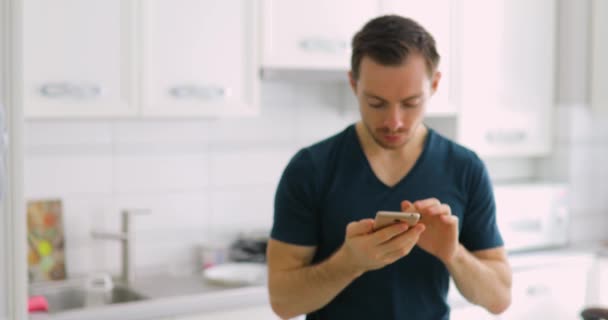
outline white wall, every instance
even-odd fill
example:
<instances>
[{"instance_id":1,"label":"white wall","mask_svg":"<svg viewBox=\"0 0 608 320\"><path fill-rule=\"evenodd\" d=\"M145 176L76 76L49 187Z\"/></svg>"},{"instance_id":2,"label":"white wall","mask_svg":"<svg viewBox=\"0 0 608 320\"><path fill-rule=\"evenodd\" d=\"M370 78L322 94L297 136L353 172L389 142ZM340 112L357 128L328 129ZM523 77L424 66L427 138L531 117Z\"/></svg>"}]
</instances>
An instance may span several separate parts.
<instances>
[{"instance_id":1,"label":"white wall","mask_svg":"<svg viewBox=\"0 0 608 320\"><path fill-rule=\"evenodd\" d=\"M7 185L5 168L6 162L6 146L3 138L0 136L0 234L0 309L0 319L8 319L8 314L7 303L8 289L7 268L6 264L8 260L6 256L8 249L7 239L5 239L6 232L4 229L7 225L5 207L6 203L5 196ZM5 35L4 31L5 27L4 3L0 3L0 17L2 18L0 23L0 75L5 74L4 66L5 52ZM0 130L0 134L4 134L4 128L6 128L6 113L3 105L5 96L4 91L4 77L0 76Z\"/></svg>"},{"instance_id":2,"label":"white wall","mask_svg":"<svg viewBox=\"0 0 608 320\"><path fill-rule=\"evenodd\" d=\"M555 150L553 159L554 175L570 182L571 188L571 208L573 216L570 235L573 240L579 242L608 238L608 154L608 115L593 112L589 104L590 78L590 1L561 0L560 5L559 33L560 31L558 74L558 95L557 124L555 128Z\"/></svg>"},{"instance_id":3,"label":"white wall","mask_svg":"<svg viewBox=\"0 0 608 320\"><path fill-rule=\"evenodd\" d=\"M119 230L119 211L124 208L139 207L151 209L151 215L135 217L135 225L138 236L135 263L139 268L156 267L171 268L194 260L194 245L218 233L231 234L238 231L269 229L272 221L274 192L281 173L288 161L299 148L341 130L359 117L356 107L346 108L348 89L345 83L314 84L300 83L285 84L277 81L265 81L262 87L261 117L207 120L167 121L134 120L108 121L28 121L26 125L25 193L27 199L62 198L64 207L64 221L69 274L107 268L118 269L119 246L90 238L91 229Z\"/></svg>"}]
</instances>

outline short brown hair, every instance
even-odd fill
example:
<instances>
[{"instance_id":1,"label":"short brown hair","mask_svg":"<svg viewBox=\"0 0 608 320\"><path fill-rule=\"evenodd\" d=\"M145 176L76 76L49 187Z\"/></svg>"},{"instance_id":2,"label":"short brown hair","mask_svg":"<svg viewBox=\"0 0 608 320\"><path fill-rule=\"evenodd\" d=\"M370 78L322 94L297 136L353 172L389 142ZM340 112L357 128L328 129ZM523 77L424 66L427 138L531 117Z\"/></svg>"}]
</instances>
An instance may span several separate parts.
<instances>
[{"instance_id":1,"label":"short brown hair","mask_svg":"<svg viewBox=\"0 0 608 320\"><path fill-rule=\"evenodd\" d=\"M430 33L414 20L396 15L385 15L373 19L366 23L360 31L356 33L352 40L351 70L354 79L358 79L360 63L364 56L368 56L378 63L389 66L395 66L400 65L412 52L421 53L425 60L430 77L434 73L439 63L440 57L436 49L435 41L433 37Z\"/></svg>"}]
</instances>

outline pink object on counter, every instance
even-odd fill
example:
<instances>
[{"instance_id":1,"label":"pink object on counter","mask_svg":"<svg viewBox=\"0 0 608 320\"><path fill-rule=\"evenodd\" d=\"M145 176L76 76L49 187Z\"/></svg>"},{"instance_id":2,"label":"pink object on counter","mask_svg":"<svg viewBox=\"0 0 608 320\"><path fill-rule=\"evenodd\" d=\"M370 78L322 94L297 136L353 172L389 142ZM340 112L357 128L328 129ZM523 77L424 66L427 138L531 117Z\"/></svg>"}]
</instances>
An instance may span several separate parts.
<instances>
[{"instance_id":1,"label":"pink object on counter","mask_svg":"<svg viewBox=\"0 0 608 320\"><path fill-rule=\"evenodd\" d=\"M43 296L33 296L28 298L28 312L48 312L49 307L47 299Z\"/></svg>"}]
</instances>

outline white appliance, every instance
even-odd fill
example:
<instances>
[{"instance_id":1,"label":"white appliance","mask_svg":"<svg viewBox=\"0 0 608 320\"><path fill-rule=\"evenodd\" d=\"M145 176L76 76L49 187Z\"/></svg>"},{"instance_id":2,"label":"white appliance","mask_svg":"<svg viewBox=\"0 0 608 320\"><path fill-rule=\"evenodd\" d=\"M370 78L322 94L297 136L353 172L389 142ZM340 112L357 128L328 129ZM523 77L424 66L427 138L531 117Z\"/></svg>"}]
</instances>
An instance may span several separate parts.
<instances>
[{"instance_id":1,"label":"white appliance","mask_svg":"<svg viewBox=\"0 0 608 320\"><path fill-rule=\"evenodd\" d=\"M534 183L536 184L515 184L495 185L494 189L497 211L497 222L505 243L505 247L510 253L520 251L563 246L568 243L569 216L568 203L568 187L564 184Z\"/></svg>"}]
</instances>

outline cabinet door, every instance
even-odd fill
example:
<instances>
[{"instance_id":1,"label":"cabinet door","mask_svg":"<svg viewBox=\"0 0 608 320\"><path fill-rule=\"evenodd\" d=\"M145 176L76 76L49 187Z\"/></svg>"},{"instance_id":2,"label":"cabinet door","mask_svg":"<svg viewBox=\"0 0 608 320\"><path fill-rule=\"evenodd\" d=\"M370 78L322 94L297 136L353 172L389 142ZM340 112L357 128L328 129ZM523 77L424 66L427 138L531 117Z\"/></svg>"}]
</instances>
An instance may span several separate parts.
<instances>
[{"instance_id":1,"label":"cabinet door","mask_svg":"<svg viewBox=\"0 0 608 320\"><path fill-rule=\"evenodd\" d=\"M132 22L133 2L129 0L56 0L52 1L36 0L23 0L23 99L26 117L90 117L135 115L137 110L133 86L133 62L134 47Z\"/></svg>"},{"instance_id":2,"label":"cabinet door","mask_svg":"<svg viewBox=\"0 0 608 320\"><path fill-rule=\"evenodd\" d=\"M228 311L218 311L195 315L179 317L175 320L240 320L244 319L253 320L276 320L280 319L272 310L269 306L254 306L256 307L239 308Z\"/></svg>"},{"instance_id":3,"label":"cabinet door","mask_svg":"<svg viewBox=\"0 0 608 320\"><path fill-rule=\"evenodd\" d=\"M143 18L143 73L142 112L144 116L199 116L256 114L257 110L258 82L258 48L256 32L256 1L246 0L150 0L142 2Z\"/></svg>"},{"instance_id":4,"label":"cabinet door","mask_svg":"<svg viewBox=\"0 0 608 320\"><path fill-rule=\"evenodd\" d=\"M512 303L505 313L501 315L500 319L516 320L521 319L551 319L555 320L578 319L580 312L585 305L587 278L589 266L579 265L572 265L563 267L545 267L513 272Z\"/></svg>"},{"instance_id":5,"label":"cabinet door","mask_svg":"<svg viewBox=\"0 0 608 320\"><path fill-rule=\"evenodd\" d=\"M556 2L552 0L529 1L525 0L498 0L494 1L476 0L459 2L458 10L462 29L460 46L461 98L459 136L460 141L484 156L527 156L542 155L549 152L550 144L551 112L554 99L554 72L555 54Z\"/></svg>"},{"instance_id":6,"label":"cabinet door","mask_svg":"<svg viewBox=\"0 0 608 320\"><path fill-rule=\"evenodd\" d=\"M598 279L596 279L596 283L598 291L598 298L597 305L608 308L608 256L598 258L597 262L599 270Z\"/></svg>"},{"instance_id":7,"label":"cabinet door","mask_svg":"<svg viewBox=\"0 0 608 320\"><path fill-rule=\"evenodd\" d=\"M592 60L591 75L592 79L591 88L591 101L593 109L599 112L608 113L608 62L606 58L608 55L608 39L606 35L608 32L608 2L601 0L593 0L592 3L592 54L591 52Z\"/></svg>"},{"instance_id":8,"label":"cabinet door","mask_svg":"<svg viewBox=\"0 0 608 320\"><path fill-rule=\"evenodd\" d=\"M263 40L263 64L265 68L294 69L313 69L350 70L351 41L354 34L370 19L378 14L379 4L378 0L334 0L330 1L322 0L264 0L262 8Z\"/></svg>"},{"instance_id":9,"label":"cabinet door","mask_svg":"<svg viewBox=\"0 0 608 320\"><path fill-rule=\"evenodd\" d=\"M439 70L442 74L438 89L427 108L428 115L452 115L456 113L455 104L450 97L451 85L451 60L452 56L450 43L452 38L452 0L428 0L424 1L406 0L381 0L381 10L383 14L396 14L413 19L419 23L432 34L436 42L437 49L441 57L440 61Z\"/></svg>"}]
</instances>

